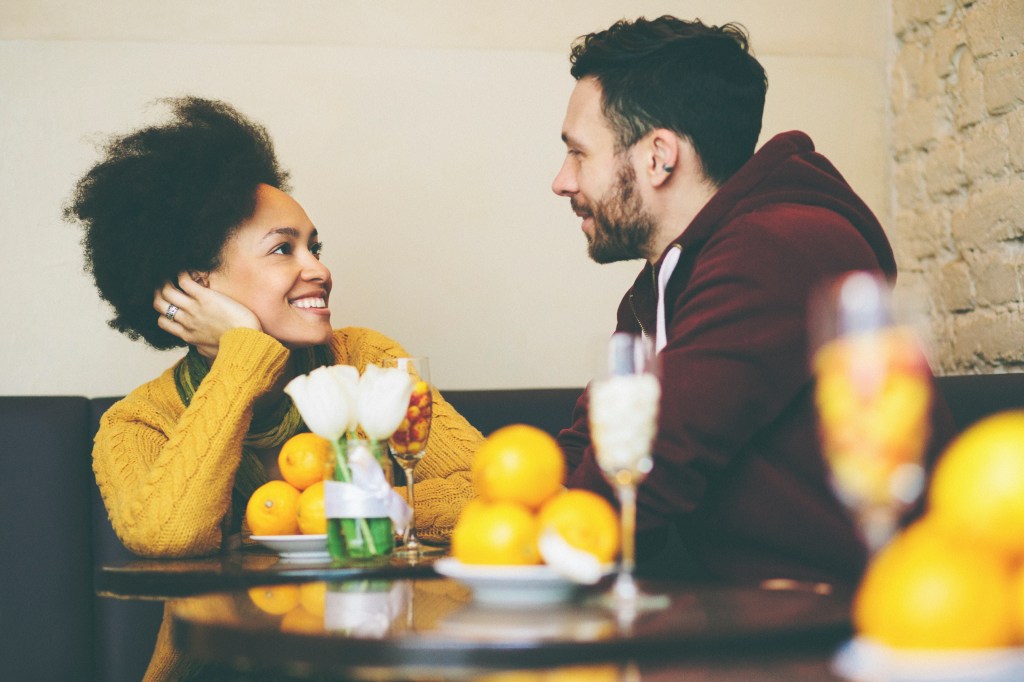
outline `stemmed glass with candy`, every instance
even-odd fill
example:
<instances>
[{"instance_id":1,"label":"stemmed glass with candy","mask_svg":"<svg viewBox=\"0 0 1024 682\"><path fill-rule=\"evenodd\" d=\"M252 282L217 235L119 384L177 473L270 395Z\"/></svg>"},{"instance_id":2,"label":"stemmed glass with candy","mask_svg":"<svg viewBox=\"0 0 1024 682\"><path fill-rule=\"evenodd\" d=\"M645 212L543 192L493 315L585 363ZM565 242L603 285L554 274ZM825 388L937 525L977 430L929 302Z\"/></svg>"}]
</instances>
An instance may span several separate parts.
<instances>
[{"instance_id":1,"label":"stemmed glass with candy","mask_svg":"<svg viewBox=\"0 0 1024 682\"><path fill-rule=\"evenodd\" d=\"M433 407L430 380L429 359L425 357L411 357L385 360L384 367L395 367L411 373L414 385L406 415L396 431L388 441L392 456L405 473L407 501L414 512L405 531L403 545L394 553L414 561L424 554L435 553L439 550L424 547L417 537L415 527L415 468L425 454L430 431Z\"/></svg>"},{"instance_id":2,"label":"stemmed glass with candy","mask_svg":"<svg viewBox=\"0 0 1024 682\"><path fill-rule=\"evenodd\" d=\"M812 300L809 315L811 327L812 367L816 380L815 396L823 454L829 467L831 484L836 496L848 508L871 554L877 552L897 530L901 519L920 496L925 484L924 455L930 435L930 414L932 398L931 375L926 356L914 330L894 311L889 283L871 272L851 272L825 285Z\"/></svg>"},{"instance_id":3,"label":"stemmed glass with candy","mask_svg":"<svg viewBox=\"0 0 1024 682\"><path fill-rule=\"evenodd\" d=\"M605 478L614 489L620 504L621 554L618 572L607 602L618 612L620 623L628 628L638 611L665 606L663 598L644 594L634 582L636 508L637 488L653 467L652 445L656 435L661 389L658 361L650 338L619 332L611 337L601 361L599 375L588 387L588 419L597 462Z\"/></svg>"}]
</instances>

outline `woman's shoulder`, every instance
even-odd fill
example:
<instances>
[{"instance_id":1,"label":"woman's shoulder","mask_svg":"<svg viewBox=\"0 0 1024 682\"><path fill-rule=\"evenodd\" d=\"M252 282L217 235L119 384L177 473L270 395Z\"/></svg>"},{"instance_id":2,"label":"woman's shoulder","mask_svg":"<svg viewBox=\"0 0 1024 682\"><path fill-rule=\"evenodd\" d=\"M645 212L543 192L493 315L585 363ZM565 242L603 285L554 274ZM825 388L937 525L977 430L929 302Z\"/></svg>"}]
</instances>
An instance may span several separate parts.
<instances>
[{"instance_id":1,"label":"woman's shoulder","mask_svg":"<svg viewBox=\"0 0 1024 682\"><path fill-rule=\"evenodd\" d=\"M355 365L361 369L367 364L375 364L385 358L409 356L399 342L375 330L361 327L347 327L334 330L334 340L333 347L338 363Z\"/></svg>"},{"instance_id":2,"label":"woman's shoulder","mask_svg":"<svg viewBox=\"0 0 1024 682\"><path fill-rule=\"evenodd\" d=\"M124 421L143 422L147 423L162 422L167 419L176 419L184 409L175 384L174 373L177 362L157 377L137 387L111 406L101 420L101 429L105 423Z\"/></svg>"}]
</instances>

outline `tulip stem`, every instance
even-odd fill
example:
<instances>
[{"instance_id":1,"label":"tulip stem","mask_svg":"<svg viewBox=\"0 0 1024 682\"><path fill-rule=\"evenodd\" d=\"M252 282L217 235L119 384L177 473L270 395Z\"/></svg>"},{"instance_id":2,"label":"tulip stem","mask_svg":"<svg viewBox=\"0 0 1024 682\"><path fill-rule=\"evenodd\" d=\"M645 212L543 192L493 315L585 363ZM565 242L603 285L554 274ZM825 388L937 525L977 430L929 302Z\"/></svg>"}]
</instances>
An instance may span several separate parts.
<instances>
[{"instance_id":1,"label":"tulip stem","mask_svg":"<svg viewBox=\"0 0 1024 682\"><path fill-rule=\"evenodd\" d=\"M347 436L343 436L332 443L335 455L334 480L348 483L352 482L351 472L348 465L347 452L348 447ZM371 555L377 555L378 551L376 544L370 530L368 520L360 517L357 521L370 551ZM340 533L341 525L339 520L337 526L339 533L328 533L329 550L331 550L331 543L340 543ZM334 550L341 554L347 554L348 552L340 551L342 548L335 545Z\"/></svg>"}]
</instances>

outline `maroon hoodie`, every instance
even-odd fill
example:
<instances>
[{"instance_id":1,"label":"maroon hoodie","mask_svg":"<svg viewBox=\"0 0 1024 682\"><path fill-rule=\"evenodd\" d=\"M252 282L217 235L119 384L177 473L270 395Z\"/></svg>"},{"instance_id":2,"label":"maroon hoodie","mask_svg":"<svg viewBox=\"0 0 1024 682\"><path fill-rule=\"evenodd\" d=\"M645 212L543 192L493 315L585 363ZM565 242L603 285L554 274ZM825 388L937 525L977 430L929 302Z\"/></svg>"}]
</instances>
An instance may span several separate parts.
<instances>
[{"instance_id":1,"label":"maroon hoodie","mask_svg":"<svg viewBox=\"0 0 1024 682\"><path fill-rule=\"evenodd\" d=\"M808 353L807 303L813 290L825 279L853 269L881 272L894 283L897 270L890 245L877 219L826 158L816 153L809 137L796 131L775 136L721 187L674 243L683 250L666 288L667 345L661 353L663 391L653 470L640 487L638 503L639 545L675 526L688 567L679 559L678 575L750 583L771 578L821 580L852 587L865 568L866 550L848 516L829 489L818 440ZM613 496L596 463L589 439L585 394L577 401L572 426L558 435L571 471L567 484ZM619 306L617 330L655 334L658 273L660 263L646 264ZM933 451L948 440L953 428L945 410L937 410Z\"/></svg>"}]
</instances>

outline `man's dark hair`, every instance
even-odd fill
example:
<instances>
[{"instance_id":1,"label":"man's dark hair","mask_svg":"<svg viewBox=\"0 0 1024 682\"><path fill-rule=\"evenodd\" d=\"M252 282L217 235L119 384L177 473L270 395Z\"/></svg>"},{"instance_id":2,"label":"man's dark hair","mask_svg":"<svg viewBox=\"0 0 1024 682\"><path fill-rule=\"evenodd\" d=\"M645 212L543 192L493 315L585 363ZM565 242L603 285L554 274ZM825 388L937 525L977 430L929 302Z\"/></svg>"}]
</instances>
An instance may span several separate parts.
<instances>
[{"instance_id":1,"label":"man's dark hair","mask_svg":"<svg viewBox=\"0 0 1024 682\"><path fill-rule=\"evenodd\" d=\"M752 156L760 133L767 82L763 66L750 54L747 32L736 23L710 27L698 20L685 21L667 15L653 20L619 21L606 30L579 37L572 47L570 59L573 78L594 77L600 84L603 96L603 112L615 132L619 149L626 150L654 128L667 128L690 141L701 159L705 176L719 186Z\"/></svg>"},{"instance_id":2,"label":"man's dark hair","mask_svg":"<svg viewBox=\"0 0 1024 682\"><path fill-rule=\"evenodd\" d=\"M81 178L64 210L65 219L83 225L86 270L92 274L101 297L112 305L115 314L108 325L134 339L141 338L160 350L185 345L183 340L160 329L152 303L155 290L185 271L209 272L217 267L223 245L242 222L254 214L257 186L264 183L286 191L288 173L279 167L268 131L224 102L187 97L165 100L172 110L172 119L165 124L146 127L112 139L106 144L104 158Z\"/></svg>"}]
</instances>

